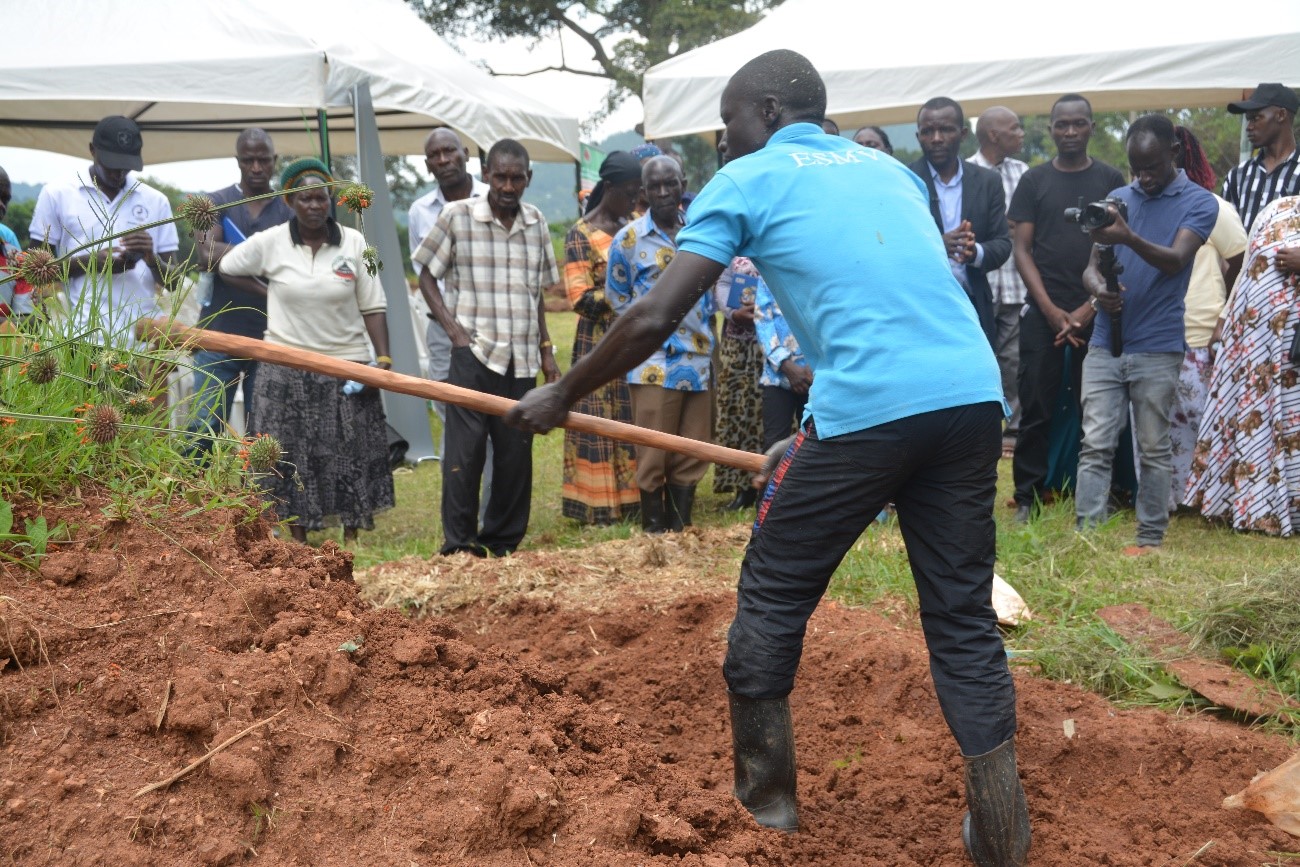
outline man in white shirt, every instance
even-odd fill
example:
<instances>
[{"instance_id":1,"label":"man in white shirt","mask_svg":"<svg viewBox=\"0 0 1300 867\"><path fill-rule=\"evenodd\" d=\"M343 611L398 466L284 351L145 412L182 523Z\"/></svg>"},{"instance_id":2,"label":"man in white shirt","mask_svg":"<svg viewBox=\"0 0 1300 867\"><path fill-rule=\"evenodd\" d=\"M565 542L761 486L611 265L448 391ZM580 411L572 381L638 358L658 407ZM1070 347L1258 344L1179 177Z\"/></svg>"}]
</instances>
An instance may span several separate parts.
<instances>
[{"instance_id":1,"label":"man in white shirt","mask_svg":"<svg viewBox=\"0 0 1300 867\"><path fill-rule=\"evenodd\" d=\"M434 189L414 201L409 210L408 221L409 248L415 274L419 276L422 266L413 259L423 240L433 228L445 206L450 202L487 195L487 184L472 176L467 169L468 148L464 146L456 133L447 126L434 127L426 139L424 147L426 168L437 183ZM446 382L450 374L451 341L442 327L433 316L421 292L413 291L411 297L411 310L415 321L425 323L425 356L422 360L428 377L434 381ZM485 515L491 485L492 473L491 444L489 441L483 478L481 501ZM445 429L446 411L445 403L434 401L433 406ZM445 434L439 444L439 455L445 453ZM417 324L417 345L419 341L419 328Z\"/></svg>"},{"instance_id":2,"label":"man in white shirt","mask_svg":"<svg viewBox=\"0 0 1300 867\"><path fill-rule=\"evenodd\" d=\"M172 217L172 210L166 196L129 175L142 169L142 140L138 124L124 116L108 116L97 123L89 147L93 162L85 176L66 183L45 185L38 198L28 233L34 244L47 244L60 257L96 239ZM173 222L137 231L80 253L69 261L69 280L66 287L74 323L81 328L97 327L102 331L93 342L107 342L111 335L129 335L127 342L134 341L136 322L162 314L156 299L175 258L179 238Z\"/></svg>"},{"instance_id":3,"label":"man in white shirt","mask_svg":"<svg viewBox=\"0 0 1300 867\"><path fill-rule=\"evenodd\" d=\"M413 258L421 243L435 224L443 209L449 202L486 195L489 186L469 174L466 165L468 151L454 131L447 127L436 127L429 133L424 146L426 168L437 183L436 187L415 201L409 209L408 224L409 247L415 274L419 274L421 267ZM437 381L446 381L449 374L451 343L442 327L433 319L421 294L417 292L413 294L412 309L421 312L427 322L428 377ZM435 403L436 411L445 422L445 409L442 403Z\"/></svg>"}]
</instances>

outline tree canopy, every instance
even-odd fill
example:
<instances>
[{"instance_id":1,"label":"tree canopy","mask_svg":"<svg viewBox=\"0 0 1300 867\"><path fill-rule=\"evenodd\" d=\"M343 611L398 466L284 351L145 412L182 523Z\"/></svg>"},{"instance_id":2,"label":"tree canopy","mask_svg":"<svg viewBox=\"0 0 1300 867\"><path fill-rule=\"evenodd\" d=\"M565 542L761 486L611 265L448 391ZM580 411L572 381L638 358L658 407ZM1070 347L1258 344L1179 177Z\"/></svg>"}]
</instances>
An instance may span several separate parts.
<instances>
[{"instance_id":1,"label":"tree canopy","mask_svg":"<svg viewBox=\"0 0 1300 867\"><path fill-rule=\"evenodd\" d=\"M539 39L566 31L578 37L589 48L592 65L580 60L576 66L565 56L559 65L514 75L524 75L553 70L606 79L612 84L601 114L608 114L630 96L640 97L644 72L651 66L684 52L746 29L758 21L765 11L780 4L783 0L408 0L414 8L439 34L497 40L521 37ZM616 36L611 48L605 47Z\"/></svg>"}]
</instances>

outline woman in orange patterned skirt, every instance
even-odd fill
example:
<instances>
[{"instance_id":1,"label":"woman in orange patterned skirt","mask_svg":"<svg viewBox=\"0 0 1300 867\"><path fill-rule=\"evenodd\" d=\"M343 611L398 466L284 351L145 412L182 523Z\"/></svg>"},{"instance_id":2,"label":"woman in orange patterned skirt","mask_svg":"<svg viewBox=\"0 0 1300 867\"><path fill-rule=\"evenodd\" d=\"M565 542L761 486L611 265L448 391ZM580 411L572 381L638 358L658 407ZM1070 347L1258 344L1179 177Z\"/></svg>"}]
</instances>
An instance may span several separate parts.
<instances>
[{"instance_id":1,"label":"woman in orange patterned skirt","mask_svg":"<svg viewBox=\"0 0 1300 867\"><path fill-rule=\"evenodd\" d=\"M568 298L578 318L571 361L576 362L593 348L616 317L604 295L608 249L616 232L626 223L636 204L641 184L640 161L622 151L609 154L600 167L600 181L588 199L586 212L569 231L565 244L564 278ZM562 514L581 523L603 525L634 518L639 514L640 495L635 480L635 451L632 445L591 434L566 430L564 444ZM572 409L576 412L631 423L631 402L626 382L620 377L581 399Z\"/></svg>"}]
</instances>

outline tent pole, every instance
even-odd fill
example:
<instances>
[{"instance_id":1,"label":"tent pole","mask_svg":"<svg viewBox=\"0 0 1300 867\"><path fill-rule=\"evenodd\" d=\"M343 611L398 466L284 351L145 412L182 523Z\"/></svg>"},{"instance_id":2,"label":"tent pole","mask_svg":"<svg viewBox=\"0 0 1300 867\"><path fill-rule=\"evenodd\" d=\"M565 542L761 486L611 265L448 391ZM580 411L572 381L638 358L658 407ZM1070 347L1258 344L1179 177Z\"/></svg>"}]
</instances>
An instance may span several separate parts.
<instances>
[{"instance_id":1,"label":"tent pole","mask_svg":"<svg viewBox=\"0 0 1300 867\"><path fill-rule=\"evenodd\" d=\"M325 109L318 109L317 114L319 140L321 160L327 167L331 167L331 162L329 142L328 119L327 113Z\"/></svg>"},{"instance_id":2,"label":"tent pole","mask_svg":"<svg viewBox=\"0 0 1300 867\"><path fill-rule=\"evenodd\" d=\"M582 161L580 160L574 163L575 175L575 181L574 194L577 204L578 217L582 217L584 203L580 196L582 189Z\"/></svg>"},{"instance_id":3,"label":"tent pole","mask_svg":"<svg viewBox=\"0 0 1300 867\"><path fill-rule=\"evenodd\" d=\"M369 86L365 81L354 86L352 98L356 132L357 166L360 180L374 191L372 206L365 212L364 229L367 240L378 249L380 261L387 265L378 273L387 304L386 316L393 371L416 377L423 376L416 347L416 335L411 316L408 297L410 293L405 276L405 261L401 255L392 203ZM416 463L440 457L431 437L428 400L386 391L382 397L389 425L400 433L409 445L405 460Z\"/></svg>"}]
</instances>

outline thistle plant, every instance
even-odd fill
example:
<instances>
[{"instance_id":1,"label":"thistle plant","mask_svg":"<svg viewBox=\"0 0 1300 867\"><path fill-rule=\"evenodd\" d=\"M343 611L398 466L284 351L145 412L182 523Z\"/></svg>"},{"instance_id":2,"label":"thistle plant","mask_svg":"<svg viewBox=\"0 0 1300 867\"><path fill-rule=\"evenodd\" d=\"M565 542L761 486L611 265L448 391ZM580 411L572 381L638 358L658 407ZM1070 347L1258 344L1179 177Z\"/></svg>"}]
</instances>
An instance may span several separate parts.
<instances>
[{"instance_id":1,"label":"thistle plant","mask_svg":"<svg viewBox=\"0 0 1300 867\"><path fill-rule=\"evenodd\" d=\"M171 422L163 395L167 369L190 366L168 347L151 347L136 333L135 322L79 329L68 312L49 302L28 316L22 330L0 330L0 499L8 493L37 498L74 486L97 482L130 501L165 501L178 496L207 508L240 504L253 516L266 507L255 486L258 479L283 465L281 445L270 435L242 438L225 432L191 431L186 420ZM35 287L59 288L68 282L70 260L89 250L100 250L119 237L173 221L182 222L197 233L213 227L226 207L285 193L278 191L219 206L206 196L189 196L173 217L95 239L60 256L41 246L24 252L7 275L0 271L0 283L21 279ZM103 259L87 259L80 301L90 322L110 322L107 290L113 280ZM373 202L373 192L364 185L329 182L296 189L342 186L340 201L358 217ZM198 464L188 454L190 441L200 435L214 446L206 463ZM377 255L367 254L364 265L373 272L379 267ZM183 267L164 275L166 284L182 279Z\"/></svg>"}]
</instances>

